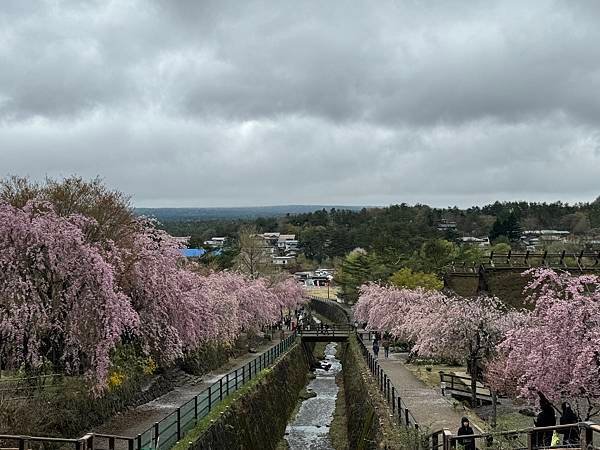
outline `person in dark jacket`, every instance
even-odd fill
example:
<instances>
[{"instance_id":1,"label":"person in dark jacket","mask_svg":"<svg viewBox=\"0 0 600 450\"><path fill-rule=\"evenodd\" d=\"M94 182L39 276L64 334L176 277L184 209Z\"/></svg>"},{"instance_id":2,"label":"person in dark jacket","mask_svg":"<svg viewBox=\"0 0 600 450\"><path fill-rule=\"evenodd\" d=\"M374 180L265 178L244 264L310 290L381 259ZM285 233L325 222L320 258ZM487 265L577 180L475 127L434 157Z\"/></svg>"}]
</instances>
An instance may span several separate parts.
<instances>
[{"instance_id":1,"label":"person in dark jacket","mask_svg":"<svg viewBox=\"0 0 600 450\"><path fill-rule=\"evenodd\" d=\"M374 355L375 355L376 360L378 358L379 348L379 341L376 339L375 339L372 346Z\"/></svg>"},{"instance_id":2,"label":"person in dark jacket","mask_svg":"<svg viewBox=\"0 0 600 450\"><path fill-rule=\"evenodd\" d=\"M562 414L560 418L560 425L577 424L579 421L578 417L572 409L570 404L567 401L562 404ZM562 429L558 432L563 435L563 444L566 445L573 446L579 444L579 431L577 426L568 428Z\"/></svg>"},{"instance_id":3,"label":"person in dark jacket","mask_svg":"<svg viewBox=\"0 0 600 450\"><path fill-rule=\"evenodd\" d=\"M540 401L540 411L534 422L535 427L550 427L556 425L556 419L553 406L551 404L542 393L539 393ZM553 430L545 430L541 431L535 432L533 436L534 440L534 448L550 447L552 440Z\"/></svg>"},{"instance_id":4,"label":"person in dark jacket","mask_svg":"<svg viewBox=\"0 0 600 450\"><path fill-rule=\"evenodd\" d=\"M461 421L461 426L458 430L457 435L462 436L474 435L473 429L470 425L469 419L467 417L463 417ZM464 450L476 450L475 441L475 437L466 438L458 439L458 443L464 447Z\"/></svg>"}]
</instances>

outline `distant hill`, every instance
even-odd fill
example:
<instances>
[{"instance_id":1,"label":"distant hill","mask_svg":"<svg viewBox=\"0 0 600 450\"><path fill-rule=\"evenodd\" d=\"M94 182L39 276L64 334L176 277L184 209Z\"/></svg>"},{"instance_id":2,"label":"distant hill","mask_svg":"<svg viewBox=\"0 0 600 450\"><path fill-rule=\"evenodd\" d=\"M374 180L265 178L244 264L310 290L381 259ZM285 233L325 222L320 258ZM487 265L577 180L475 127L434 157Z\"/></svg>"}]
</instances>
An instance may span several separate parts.
<instances>
[{"instance_id":1,"label":"distant hill","mask_svg":"<svg viewBox=\"0 0 600 450\"><path fill-rule=\"evenodd\" d=\"M288 214L301 214L308 213L324 209L329 210L333 208L357 211L362 209L362 206L309 205L280 205L276 206L248 207L212 208L135 208L136 214L155 218L161 221L194 221L228 219L255 219L261 217L279 217Z\"/></svg>"}]
</instances>

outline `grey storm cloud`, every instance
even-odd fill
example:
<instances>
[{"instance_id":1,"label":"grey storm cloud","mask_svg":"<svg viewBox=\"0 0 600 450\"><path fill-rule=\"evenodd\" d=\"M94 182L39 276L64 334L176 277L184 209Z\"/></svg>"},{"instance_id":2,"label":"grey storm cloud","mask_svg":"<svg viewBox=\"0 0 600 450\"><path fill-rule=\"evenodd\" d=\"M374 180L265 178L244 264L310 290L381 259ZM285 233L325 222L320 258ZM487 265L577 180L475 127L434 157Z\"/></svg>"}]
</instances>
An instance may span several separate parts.
<instances>
[{"instance_id":1,"label":"grey storm cloud","mask_svg":"<svg viewBox=\"0 0 600 450\"><path fill-rule=\"evenodd\" d=\"M117 1L37 1L3 0L0 6L0 174L103 176L108 183L133 195L137 205L200 206L305 203L382 204L400 202L463 206L502 199L586 201L597 197L600 171L600 22L600 3L593 1L556 1L454 2L438 1L326 2L121 0Z\"/></svg>"}]
</instances>

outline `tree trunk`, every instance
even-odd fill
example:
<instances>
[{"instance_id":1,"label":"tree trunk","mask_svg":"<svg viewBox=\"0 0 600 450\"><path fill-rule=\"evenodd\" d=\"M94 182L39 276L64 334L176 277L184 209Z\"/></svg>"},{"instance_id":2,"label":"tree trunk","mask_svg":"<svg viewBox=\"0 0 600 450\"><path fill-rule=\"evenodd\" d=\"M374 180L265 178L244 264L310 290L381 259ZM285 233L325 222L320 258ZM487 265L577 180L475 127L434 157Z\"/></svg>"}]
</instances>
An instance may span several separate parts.
<instances>
[{"instance_id":1,"label":"tree trunk","mask_svg":"<svg viewBox=\"0 0 600 450\"><path fill-rule=\"evenodd\" d=\"M477 407L477 375L478 369L477 362L477 358L472 358L471 361L471 403L472 407Z\"/></svg>"},{"instance_id":2,"label":"tree trunk","mask_svg":"<svg viewBox=\"0 0 600 450\"><path fill-rule=\"evenodd\" d=\"M491 428L495 428L497 424L497 396L496 391L491 389L492 403L492 407Z\"/></svg>"}]
</instances>

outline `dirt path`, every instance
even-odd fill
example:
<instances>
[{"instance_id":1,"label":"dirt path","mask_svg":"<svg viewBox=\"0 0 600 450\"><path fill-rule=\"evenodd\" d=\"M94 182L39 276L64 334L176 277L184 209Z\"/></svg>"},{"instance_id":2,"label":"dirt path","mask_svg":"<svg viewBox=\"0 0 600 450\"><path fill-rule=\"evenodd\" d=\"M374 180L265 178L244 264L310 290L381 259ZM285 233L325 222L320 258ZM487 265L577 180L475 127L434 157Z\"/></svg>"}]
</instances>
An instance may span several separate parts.
<instances>
[{"instance_id":1,"label":"dirt path","mask_svg":"<svg viewBox=\"0 0 600 450\"><path fill-rule=\"evenodd\" d=\"M95 429L95 433L125 436L135 436L142 433L173 412L179 407L203 391L225 374L248 363L280 342L279 336L274 337L272 341L257 348L257 353L248 353L239 357L231 359L228 363L211 372L200 377L186 374L181 372L178 377L175 388L162 396L152 401L114 416L108 421Z\"/></svg>"}]
</instances>

